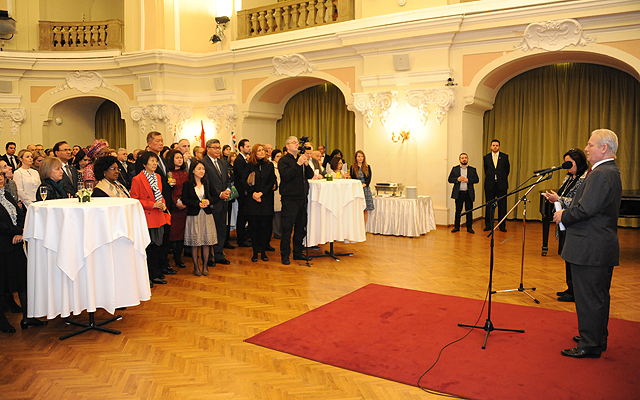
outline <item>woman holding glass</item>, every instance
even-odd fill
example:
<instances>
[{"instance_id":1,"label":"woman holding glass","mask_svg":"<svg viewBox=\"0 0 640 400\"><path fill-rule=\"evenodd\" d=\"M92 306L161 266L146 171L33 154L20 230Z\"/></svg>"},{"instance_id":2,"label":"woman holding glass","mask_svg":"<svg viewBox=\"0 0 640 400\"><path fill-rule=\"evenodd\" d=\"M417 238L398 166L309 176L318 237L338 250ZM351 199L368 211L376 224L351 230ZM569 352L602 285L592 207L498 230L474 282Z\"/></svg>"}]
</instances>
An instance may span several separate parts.
<instances>
[{"instance_id":1,"label":"woman holding glass","mask_svg":"<svg viewBox=\"0 0 640 400\"><path fill-rule=\"evenodd\" d=\"M165 284L168 282L161 278L160 258L161 248L163 241L164 230L170 228L171 220L171 216L162 196L162 183L160 177L155 171L158 167L159 159L155 153L148 151L141 154L138 160L144 168L140 173L133 178L131 188L131 198L138 199L144 209L151 240L150 244L146 247L148 269L152 288L154 284Z\"/></svg>"},{"instance_id":2,"label":"woman holding glass","mask_svg":"<svg viewBox=\"0 0 640 400\"><path fill-rule=\"evenodd\" d=\"M200 160L192 160L192 165L188 180L183 184L182 191L182 201L187 207L187 212L184 237L184 246L191 246L191 252L194 265L194 276L200 276L202 275L207 276L209 272L207 264L213 245L218 243L215 223L210 206L220 200L217 196L211 197L209 187L208 179L206 173L205 165ZM201 270L199 264L200 247L201 248L203 257Z\"/></svg>"},{"instance_id":3,"label":"woman holding glass","mask_svg":"<svg viewBox=\"0 0 640 400\"><path fill-rule=\"evenodd\" d=\"M63 185L63 165L61 160L55 157L46 157L41 164L39 171L41 182L36 194L36 201L43 201L46 199L59 199L68 198Z\"/></svg>"},{"instance_id":4,"label":"woman holding glass","mask_svg":"<svg viewBox=\"0 0 640 400\"><path fill-rule=\"evenodd\" d=\"M4 173L0 172L0 294L13 297L13 293L18 292L23 316L20 326L23 330L33 326L43 326L49 322L27 317L27 260L23 246L23 229L25 216L24 212L13 197L5 189L6 178ZM12 333L16 330L7 320L4 312L0 312L0 331L7 333Z\"/></svg>"},{"instance_id":5,"label":"woman holding glass","mask_svg":"<svg viewBox=\"0 0 640 400\"><path fill-rule=\"evenodd\" d=\"M167 176L169 184L172 188L172 205L171 210L172 220L169 239L171 244L175 266L182 268L186 267L182 260L182 255L184 247L184 237L187 212L187 208L182 201L182 195L183 185L188 179L188 173L186 164L182 152L178 150L171 150L167 153L166 162L168 172Z\"/></svg>"},{"instance_id":6,"label":"woman holding glass","mask_svg":"<svg viewBox=\"0 0 640 400\"><path fill-rule=\"evenodd\" d=\"M33 162L33 156L31 152L27 150L20 150L18 157L21 162L20 168L16 169L14 173L14 180L16 184L19 198L24 206L27 207L36 200L36 192L41 182L40 177L38 172L32 168Z\"/></svg>"}]
</instances>

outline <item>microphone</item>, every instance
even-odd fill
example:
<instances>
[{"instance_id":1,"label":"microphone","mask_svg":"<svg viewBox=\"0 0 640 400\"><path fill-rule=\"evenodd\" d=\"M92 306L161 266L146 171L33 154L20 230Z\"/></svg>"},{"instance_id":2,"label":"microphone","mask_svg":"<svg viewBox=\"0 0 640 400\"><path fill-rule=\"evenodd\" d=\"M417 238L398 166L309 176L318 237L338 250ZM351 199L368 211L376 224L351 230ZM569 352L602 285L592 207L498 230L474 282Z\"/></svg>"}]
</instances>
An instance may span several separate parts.
<instances>
[{"instance_id":1,"label":"microphone","mask_svg":"<svg viewBox=\"0 0 640 400\"><path fill-rule=\"evenodd\" d=\"M570 169L573 165L571 161L565 161L561 166L555 167L555 166L550 168L542 169L534 171L535 176L538 176L556 171L556 170L565 169Z\"/></svg>"}]
</instances>

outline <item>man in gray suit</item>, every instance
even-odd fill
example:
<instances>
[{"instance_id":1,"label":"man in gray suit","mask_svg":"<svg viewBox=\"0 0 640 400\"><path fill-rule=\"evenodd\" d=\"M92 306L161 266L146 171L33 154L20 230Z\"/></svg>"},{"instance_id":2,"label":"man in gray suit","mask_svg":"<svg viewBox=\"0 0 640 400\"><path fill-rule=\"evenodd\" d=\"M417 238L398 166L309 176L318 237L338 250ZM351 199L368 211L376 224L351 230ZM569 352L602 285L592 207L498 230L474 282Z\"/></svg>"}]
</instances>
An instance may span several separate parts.
<instances>
[{"instance_id":1,"label":"man in gray suit","mask_svg":"<svg viewBox=\"0 0 640 400\"><path fill-rule=\"evenodd\" d=\"M579 331L579 335L573 338L577 343L576 347L560 351L562 355L577 358L599 358L607 346L611 280L614 266L619 265L619 245L617 231L617 222L621 200L622 187L620 173L615 161L618 144L618 139L615 133L607 129L594 130L585 149L588 160L592 165L583 184L578 188L569 208L554 213L554 220L566 226L566 239L561 255L571 266Z\"/></svg>"}]
</instances>

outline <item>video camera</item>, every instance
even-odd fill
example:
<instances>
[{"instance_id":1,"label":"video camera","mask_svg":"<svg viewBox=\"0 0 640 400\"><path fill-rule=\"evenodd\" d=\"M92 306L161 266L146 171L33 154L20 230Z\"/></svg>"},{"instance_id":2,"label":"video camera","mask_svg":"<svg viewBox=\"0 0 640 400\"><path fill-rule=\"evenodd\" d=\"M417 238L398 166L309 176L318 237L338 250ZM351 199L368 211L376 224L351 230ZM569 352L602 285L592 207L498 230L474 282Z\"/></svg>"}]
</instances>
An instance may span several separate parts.
<instances>
[{"instance_id":1,"label":"video camera","mask_svg":"<svg viewBox=\"0 0 640 400\"><path fill-rule=\"evenodd\" d=\"M304 136L299 139L299 144L298 153L300 154L304 154L306 151L306 147L305 145L308 141L309 143L309 138L306 136Z\"/></svg>"}]
</instances>

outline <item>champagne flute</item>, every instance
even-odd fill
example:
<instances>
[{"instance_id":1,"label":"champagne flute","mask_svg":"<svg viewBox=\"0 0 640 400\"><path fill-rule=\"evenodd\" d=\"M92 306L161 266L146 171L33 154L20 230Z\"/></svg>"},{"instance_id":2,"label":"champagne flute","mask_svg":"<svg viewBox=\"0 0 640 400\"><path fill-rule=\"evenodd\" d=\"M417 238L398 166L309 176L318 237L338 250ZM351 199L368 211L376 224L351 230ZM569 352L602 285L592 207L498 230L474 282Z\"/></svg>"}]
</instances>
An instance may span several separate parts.
<instances>
[{"instance_id":1,"label":"champagne flute","mask_svg":"<svg viewBox=\"0 0 640 400\"><path fill-rule=\"evenodd\" d=\"M43 201L43 205L47 204L46 203L46 199L48 192L48 188L45 186L41 186L40 189L40 195Z\"/></svg>"},{"instance_id":2,"label":"champagne flute","mask_svg":"<svg viewBox=\"0 0 640 400\"><path fill-rule=\"evenodd\" d=\"M91 196L93 192L94 186L94 182L92 181L86 181L88 182L84 182L84 185L85 189L89 194Z\"/></svg>"}]
</instances>

